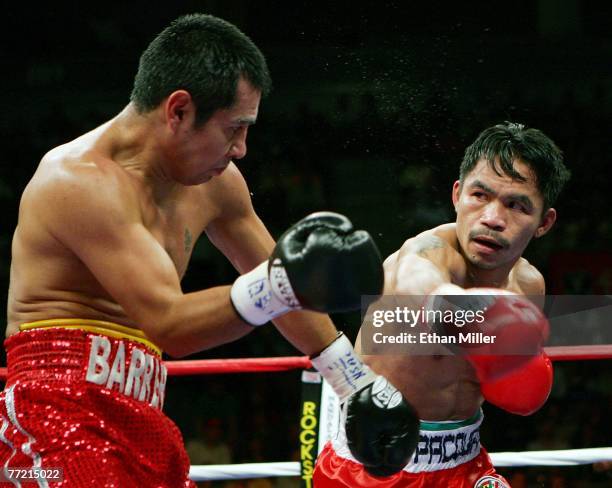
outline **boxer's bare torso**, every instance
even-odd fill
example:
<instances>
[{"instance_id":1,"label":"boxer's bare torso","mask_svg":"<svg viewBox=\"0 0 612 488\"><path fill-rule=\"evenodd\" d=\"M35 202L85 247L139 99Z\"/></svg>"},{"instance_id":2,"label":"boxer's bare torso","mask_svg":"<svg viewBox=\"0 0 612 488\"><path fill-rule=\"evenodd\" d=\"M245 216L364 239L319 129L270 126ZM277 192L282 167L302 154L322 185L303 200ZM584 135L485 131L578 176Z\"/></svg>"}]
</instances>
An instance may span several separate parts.
<instances>
[{"instance_id":1,"label":"boxer's bare torso","mask_svg":"<svg viewBox=\"0 0 612 488\"><path fill-rule=\"evenodd\" d=\"M184 294L180 284L196 241L203 232L240 273L246 273L268 258L276 242L256 214L246 182L233 161L245 157L248 128L256 122L261 93L242 77L237 85L235 102L228 108L216 110L202 125L195 124L196 108L188 92L176 90L153 111L139 114L132 104L107 123L45 155L21 199L18 224L14 235L8 305L7 337L17 332L20 324L47 319L79 318L113 322L142 330L148 338L171 356L180 357L234 340L254 330L236 312L230 301L230 285L222 285ZM286 339L305 353L319 352L335 338L336 330L328 317L303 310L275 318L274 322Z\"/></svg>"},{"instance_id":2,"label":"boxer's bare torso","mask_svg":"<svg viewBox=\"0 0 612 488\"><path fill-rule=\"evenodd\" d=\"M420 418L428 420L457 420L469 418L475 413L483 401L475 372L465 359L448 354L448 350L441 349L440 355L388 355L364 355L365 360L376 372L385 376L396 386L418 411ZM542 295L543 280L541 274L522 257L514 266L504 282L496 283L474 282L459 247L456 235L455 224L444 224L407 240L400 249L385 260L385 295L402 294L407 292L401 285L407 281L411 282L410 294L425 295L431 291L426 284L419 288L419 282L428 283L426 275L432 271L428 266L435 266L435 272L441 272L444 280L464 288L478 287L494 287L525 295ZM360 341L358 337L356 350L360 351Z\"/></svg>"},{"instance_id":3,"label":"boxer's bare torso","mask_svg":"<svg viewBox=\"0 0 612 488\"><path fill-rule=\"evenodd\" d=\"M7 336L17 332L19 324L49 318L73 317L111 321L130 326L137 327L88 269L76 253L56 237L57 233L67 231L80 232L78 227L71 228L71 222L58 219L55 214L56 201L62 198L72 179L83 178L97 178L99 173L105 174L104 184L111 180L114 184L111 188L102 184L98 190L109 199L120 199L130 212L149 232L158 245L157 251L166 253L174 265L179 279L183 277L195 242L210 223L221 216L222 210L234 205L245 185L237 168L232 162L226 171L204 184L191 186L173 185L156 195L141 172L113 159L114 128L110 122L69 143L54 149L44 157L22 196L18 224L13 238ZM93 226L97 216L92 215ZM101 205L97 211L105 212Z\"/></svg>"}]
</instances>

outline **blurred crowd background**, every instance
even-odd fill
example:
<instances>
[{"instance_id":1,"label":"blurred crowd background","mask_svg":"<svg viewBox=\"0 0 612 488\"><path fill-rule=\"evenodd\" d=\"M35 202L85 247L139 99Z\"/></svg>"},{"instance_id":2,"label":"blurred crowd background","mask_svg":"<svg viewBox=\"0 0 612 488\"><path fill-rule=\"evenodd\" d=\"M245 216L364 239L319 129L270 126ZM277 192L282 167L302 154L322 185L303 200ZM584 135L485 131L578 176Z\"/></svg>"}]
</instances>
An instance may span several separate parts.
<instances>
[{"instance_id":1,"label":"blurred crowd background","mask_svg":"<svg viewBox=\"0 0 612 488\"><path fill-rule=\"evenodd\" d=\"M612 220L610 216L610 146L612 131L612 19L607 2L571 0L529 0L452 3L391 1L356 4L347 1L309 2L192 0L154 5L144 1L95 3L88 7L76 2L54 2L52 6L13 5L4 9L1 82L3 99L0 160L1 250L0 274L4 297L8 287L11 238L18 212L19 196L44 152L104 122L123 108L128 99L139 56L150 40L177 15L194 12L212 13L235 23L254 40L268 58L275 90L263 101L257 125L250 130L248 156L238 163L249 184L256 209L275 237L307 213L325 209L342 212L373 235L385 257L419 231L453 219L450 192L464 150L483 128L508 119L541 129L561 147L573 176L556 206L559 218L551 234L532 243L525 256L545 274L549 294L610 294L612 290ZM297 460L298 446L299 372L170 379L165 410L182 430L193 465ZM582 361L556 364L554 391L548 404L532 418L516 418L486 405L482 441L489 451L577 448L612 445L612 379L610 361ZM612 477L588 465L577 468L500 469L516 487L611 487ZM198 358L279 356L299 354L269 325L232 344L192 356ZM208 240L199 241L183 285L186 291L232 281L237 274ZM201 484L227 487L297 487L297 478ZM337 326L354 339L359 326L359 313L334 316Z\"/></svg>"}]
</instances>

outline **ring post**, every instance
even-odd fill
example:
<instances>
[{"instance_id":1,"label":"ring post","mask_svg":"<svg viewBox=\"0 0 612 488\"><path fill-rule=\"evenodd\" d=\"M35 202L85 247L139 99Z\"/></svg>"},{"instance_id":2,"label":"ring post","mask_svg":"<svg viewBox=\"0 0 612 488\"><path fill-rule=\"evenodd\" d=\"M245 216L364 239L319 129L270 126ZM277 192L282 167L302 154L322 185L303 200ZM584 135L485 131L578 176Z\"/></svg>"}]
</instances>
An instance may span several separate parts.
<instances>
[{"instance_id":1,"label":"ring post","mask_svg":"<svg viewBox=\"0 0 612 488\"><path fill-rule=\"evenodd\" d=\"M321 375L315 369L311 369L302 371L302 398L300 416L300 432L299 436L300 444L300 466L301 488L313 488L312 479L317 454L320 406L322 383Z\"/></svg>"}]
</instances>

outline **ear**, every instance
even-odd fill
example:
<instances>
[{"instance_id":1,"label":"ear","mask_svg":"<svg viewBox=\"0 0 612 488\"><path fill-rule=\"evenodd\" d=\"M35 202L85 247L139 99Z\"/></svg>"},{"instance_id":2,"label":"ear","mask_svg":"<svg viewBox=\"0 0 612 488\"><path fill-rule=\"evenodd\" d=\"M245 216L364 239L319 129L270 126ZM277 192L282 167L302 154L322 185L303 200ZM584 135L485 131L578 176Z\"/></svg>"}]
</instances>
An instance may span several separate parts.
<instances>
[{"instance_id":1,"label":"ear","mask_svg":"<svg viewBox=\"0 0 612 488\"><path fill-rule=\"evenodd\" d=\"M456 206L459 199L460 194L461 190L461 184L459 180L458 180L454 182L452 190L452 202L455 209L456 211Z\"/></svg>"},{"instance_id":2,"label":"ear","mask_svg":"<svg viewBox=\"0 0 612 488\"><path fill-rule=\"evenodd\" d=\"M170 130L175 131L181 126L191 126L191 125L195 118L195 107L191 95L186 90L178 90L171 93L167 98L164 105L164 112L167 124L172 129Z\"/></svg>"},{"instance_id":3,"label":"ear","mask_svg":"<svg viewBox=\"0 0 612 488\"><path fill-rule=\"evenodd\" d=\"M534 237L538 238L543 236L548 232L555 222L557 216L555 208L550 208L545 211L540 224L535 232Z\"/></svg>"}]
</instances>

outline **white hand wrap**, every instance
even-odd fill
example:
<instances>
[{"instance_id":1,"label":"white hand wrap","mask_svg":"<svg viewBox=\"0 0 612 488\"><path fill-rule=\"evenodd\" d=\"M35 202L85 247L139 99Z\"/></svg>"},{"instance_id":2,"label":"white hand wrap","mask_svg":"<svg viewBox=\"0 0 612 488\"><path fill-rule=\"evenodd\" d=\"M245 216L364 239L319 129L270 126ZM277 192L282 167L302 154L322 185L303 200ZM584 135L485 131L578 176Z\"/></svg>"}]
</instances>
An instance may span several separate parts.
<instances>
[{"instance_id":1,"label":"white hand wrap","mask_svg":"<svg viewBox=\"0 0 612 488\"><path fill-rule=\"evenodd\" d=\"M345 402L348 397L374 381L377 376L362 360L360 356L355 352L351 343L345 335L341 334L337 339L317 356L311 359L313 365L330 385L339 397L341 403Z\"/></svg>"},{"instance_id":2,"label":"white hand wrap","mask_svg":"<svg viewBox=\"0 0 612 488\"><path fill-rule=\"evenodd\" d=\"M231 289L230 298L238 314L247 322L255 326L260 326L280 315L300 307L296 300L283 301L278 297L293 296L293 292L287 278L283 281L278 279L271 283L268 273L268 261L264 261L251 271L239 277L234 283ZM284 268L276 265L274 274L284 272ZM279 292L279 285L283 286L282 292Z\"/></svg>"}]
</instances>

